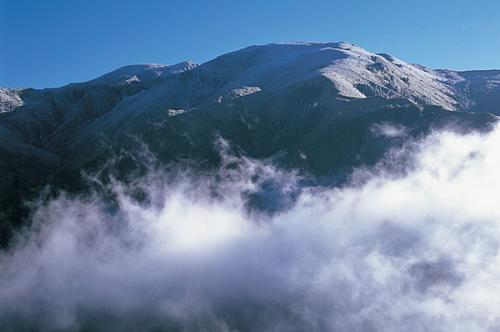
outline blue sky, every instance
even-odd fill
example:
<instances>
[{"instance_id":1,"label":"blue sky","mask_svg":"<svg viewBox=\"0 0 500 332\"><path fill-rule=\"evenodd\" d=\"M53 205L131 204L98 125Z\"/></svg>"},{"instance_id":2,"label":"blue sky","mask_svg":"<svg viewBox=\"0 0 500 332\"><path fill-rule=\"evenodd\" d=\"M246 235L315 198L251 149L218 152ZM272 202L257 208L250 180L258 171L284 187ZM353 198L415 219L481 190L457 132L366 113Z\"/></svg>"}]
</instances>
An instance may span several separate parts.
<instances>
[{"instance_id":1,"label":"blue sky","mask_svg":"<svg viewBox=\"0 0 500 332\"><path fill-rule=\"evenodd\" d=\"M406 61L437 68L466 69L481 69L500 68L500 1L431 0L397 1L372 0L316 1L277 0L227 1L85 0L0 0L0 86L19 87L23 86L52 87L90 79L124 65L138 63L174 63L189 59L201 63L223 53L254 44L293 41L350 41L372 51L389 53Z\"/></svg>"}]
</instances>

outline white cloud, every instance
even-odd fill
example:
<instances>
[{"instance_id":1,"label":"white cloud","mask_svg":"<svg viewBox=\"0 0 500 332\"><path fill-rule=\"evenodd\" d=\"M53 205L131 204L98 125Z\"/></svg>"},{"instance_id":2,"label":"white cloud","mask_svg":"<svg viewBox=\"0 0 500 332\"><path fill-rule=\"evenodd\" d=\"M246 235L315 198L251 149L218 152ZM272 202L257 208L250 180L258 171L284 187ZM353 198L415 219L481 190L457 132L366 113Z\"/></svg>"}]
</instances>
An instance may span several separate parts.
<instances>
[{"instance_id":1,"label":"white cloud","mask_svg":"<svg viewBox=\"0 0 500 332\"><path fill-rule=\"evenodd\" d=\"M220 173L202 177L178 174L175 179L156 170L133 185L114 184L118 208L111 211L97 194L92 198L62 196L39 208L34 220L40 229L11 251L0 256L0 320L3 326L28 327L33 325L50 329L93 328L99 330L146 329L162 326L166 329L223 331L240 330L271 331L401 331L494 331L500 329L500 206L497 201L500 196L500 128L486 135L474 134L463 136L447 132L435 133L407 151L393 154L393 163L411 153L415 164L403 175L390 174L391 167L374 167L371 175L342 189L298 188L297 176L245 158L227 157L226 166ZM275 182L277 201L288 209L270 216L248 212L246 200L268 182ZM128 193L137 189L146 191L151 203L137 203Z\"/></svg>"},{"instance_id":2,"label":"white cloud","mask_svg":"<svg viewBox=\"0 0 500 332\"><path fill-rule=\"evenodd\" d=\"M390 138L401 137L403 137L407 136L407 128L404 126L399 124L395 124L384 122L373 125L370 129L375 136L382 136Z\"/></svg>"}]
</instances>

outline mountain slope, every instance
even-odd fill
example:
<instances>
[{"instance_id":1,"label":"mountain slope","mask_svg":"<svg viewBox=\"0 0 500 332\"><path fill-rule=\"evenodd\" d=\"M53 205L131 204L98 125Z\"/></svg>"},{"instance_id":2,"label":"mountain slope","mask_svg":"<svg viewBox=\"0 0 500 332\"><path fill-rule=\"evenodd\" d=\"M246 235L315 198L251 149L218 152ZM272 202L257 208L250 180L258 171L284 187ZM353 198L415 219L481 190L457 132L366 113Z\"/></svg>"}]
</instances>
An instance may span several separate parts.
<instances>
[{"instance_id":1,"label":"mountain slope","mask_svg":"<svg viewBox=\"0 0 500 332\"><path fill-rule=\"evenodd\" d=\"M499 71L459 72L429 69L422 66L409 64L385 54L375 54L350 43L296 43L253 46L221 56L198 66L189 61L174 65L136 65L123 67L93 80L53 89L0 89L3 111L0 115L0 178L4 179L0 188L1 206L12 206L0 212L0 232L7 239L12 229L6 226L23 219L25 212L18 203L35 196L44 185L51 184L54 189L82 190L81 172L99 172L113 159L114 170L126 178L142 164L130 154L146 149L163 165L190 159L201 168L214 167L220 157L214 142L219 137L229 140L237 152L256 158L269 158L281 166L297 169L321 184L338 185L347 179L353 168L375 164L389 149L404 144L408 139L418 138L436 128L451 127L457 130L487 130L497 117L489 113L499 113L500 89Z\"/></svg>"}]
</instances>

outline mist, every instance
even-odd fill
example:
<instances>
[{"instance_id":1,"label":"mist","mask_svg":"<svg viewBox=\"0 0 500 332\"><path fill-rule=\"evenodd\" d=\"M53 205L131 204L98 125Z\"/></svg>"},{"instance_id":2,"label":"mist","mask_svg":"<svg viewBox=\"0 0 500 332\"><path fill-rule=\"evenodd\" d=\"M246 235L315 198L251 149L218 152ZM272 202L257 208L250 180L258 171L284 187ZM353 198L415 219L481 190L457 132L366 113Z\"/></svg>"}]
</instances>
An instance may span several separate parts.
<instances>
[{"instance_id":1,"label":"mist","mask_svg":"<svg viewBox=\"0 0 500 332\"><path fill-rule=\"evenodd\" d=\"M22 233L14 247L0 254L0 325L19 329L118 331L123 330L146 331L422 331L494 331L500 329L500 205L498 201L500 194L500 127L486 134L474 133L463 135L450 131L441 131L392 151L375 167L355 170L348 184L338 188L306 186L298 172L276 168L271 161L258 161L224 152L223 166L217 171L199 175L189 171L155 168L130 183L112 180L107 184L95 182L96 191L89 195L73 195L61 192L56 198L35 203L33 226ZM111 205L101 194L103 186L115 198ZM402 130L389 132L401 136Z\"/></svg>"}]
</instances>

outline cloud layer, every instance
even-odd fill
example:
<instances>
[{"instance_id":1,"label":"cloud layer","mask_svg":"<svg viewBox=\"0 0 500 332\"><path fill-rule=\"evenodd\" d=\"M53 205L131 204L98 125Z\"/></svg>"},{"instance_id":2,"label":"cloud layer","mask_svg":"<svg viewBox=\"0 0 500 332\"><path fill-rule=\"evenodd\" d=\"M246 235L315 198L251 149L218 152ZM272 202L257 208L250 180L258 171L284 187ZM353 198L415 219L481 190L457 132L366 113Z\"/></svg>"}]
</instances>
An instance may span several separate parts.
<instances>
[{"instance_id":1,"label":"cloud layer","mask_svg":"<svg viewBox=\"0 0 500 332\"><path fill-rule=\"evenodd\" d=\"M299 176L275 168L268 163L228 156L219 173L195 176L187 172L170 173L158 169L130 184L112 182L107 188L116 199L114 204L107 203L100 194L82 197L64 195L40 205L34 217L34 227L16 247L0 255L0 325L18 329L84 330L253 331L494 331L500 329L500 205L497 200L500 195L500 128L486 134L459 135L449 132L436 133L387 156L385 162L374 168L355 172L351 184L338 189L302 187ZM266 204L280 207L280 212L266 210ZM261 204L257 211L248 207Z\"/></svg>"}]
</instances>

